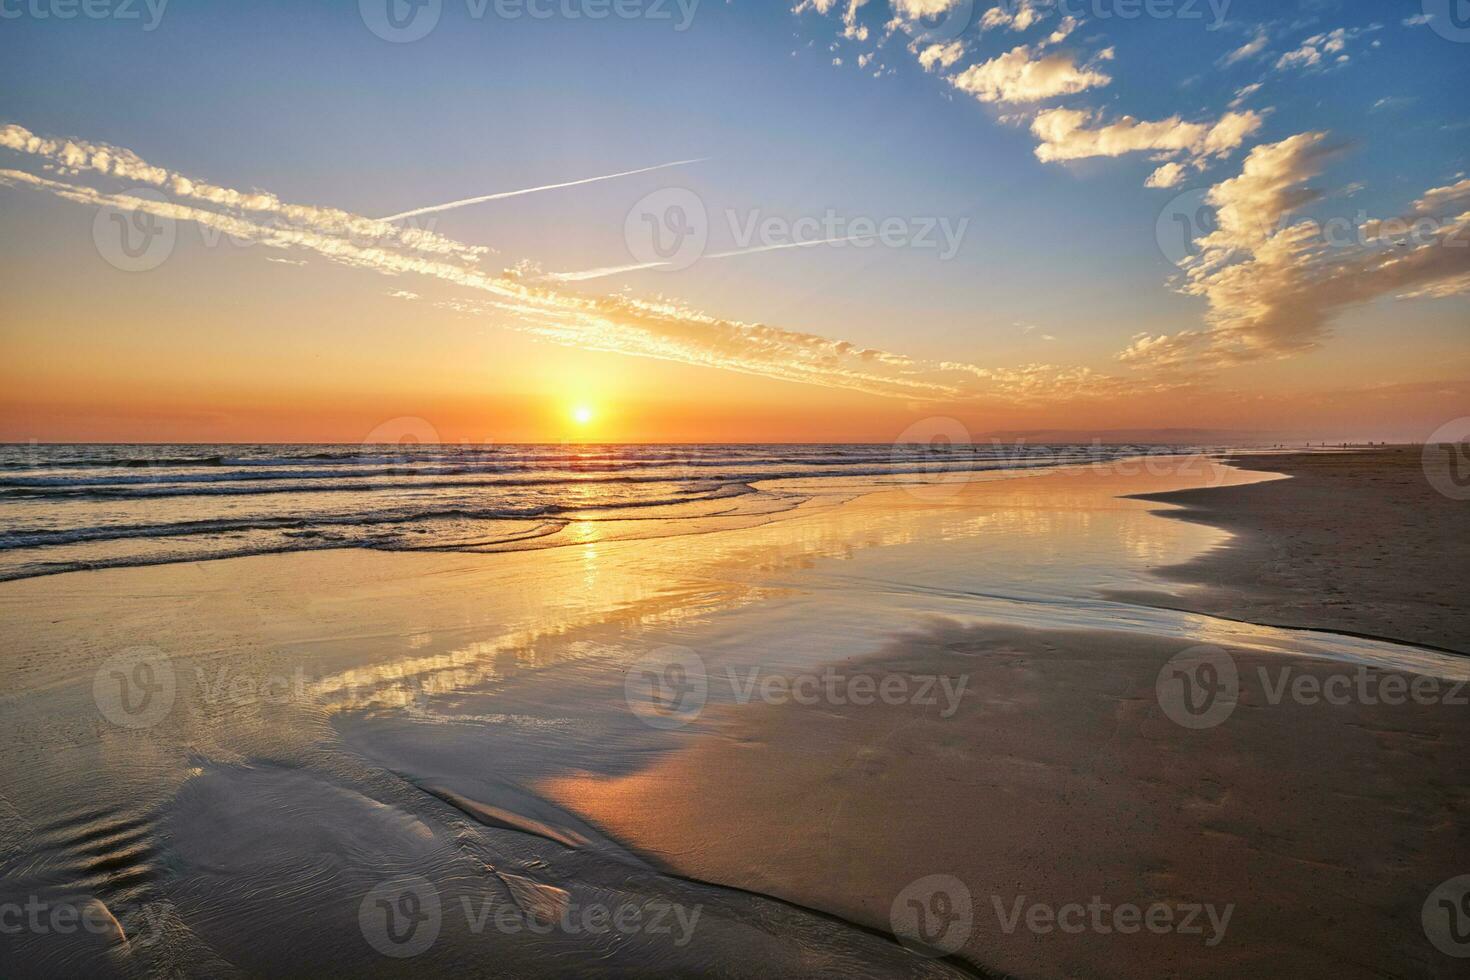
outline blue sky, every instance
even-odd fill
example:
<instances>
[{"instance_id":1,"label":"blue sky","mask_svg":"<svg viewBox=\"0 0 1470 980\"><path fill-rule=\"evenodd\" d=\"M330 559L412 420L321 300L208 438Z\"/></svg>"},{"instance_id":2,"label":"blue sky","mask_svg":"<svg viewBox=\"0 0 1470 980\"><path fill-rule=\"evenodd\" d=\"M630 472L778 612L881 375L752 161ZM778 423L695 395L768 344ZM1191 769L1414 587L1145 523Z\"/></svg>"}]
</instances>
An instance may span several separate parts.
<instances>
[{"instance_id":1,"label":"blue sky","mask_svg":"<svg viewBox=\"0 0 1470 980\"><path fill-rule=\"evenodd\" d=\"M1470 139L1470 48L1419 22L1420 3L1230 1L1216 30L1211 7L1199 2L1200 19L1121 17L1116 0L1032 4L1035 24L982 27L989 0L976 2L960 29L914 44L912 29L886 27L910 4L952 5L955 0L871 0L844 25L844 0L789 5L703 0L682 32L672 1L669 20L473 17L464 1L445 0L437 27L419 41L392 44L372 34L355 3L169 3L154 30L140 1L140 20L36 17L58 0L7 0L0 28L0 119L39 135L128 148L150 163L229 188L268 190L283 199L373 216L459 198L707 156L700 164L443 212L433 230L453 240L495 248L490 265L528 261L542 273L630 264L624 217L640 198L664 186L691 189L709 211L709 251L738 249L724 212L786 220L815 215L968 222L952 258L923 248L813 246L696 263L677 272L639 271L578 284L573 292L671 298L698 310L922 359L1012 372L1039 365L1115 376L1132 339L1210 330L1211 299L1170 287L1179 272L1156 244L1157 217L1177 195L1236 177L1252 149L1316 131L1339 150L1313 166L1301 185L1321 189L1294 217L1389 217L1407 212L1426 191L1462 181ZM1266 385L1422 383L1428 361L1463 379L1464 296L1401 301L1386 293L1326 314L1323 329L1268 356L1207 356L1202 344L1194 367L1233 392ZM1176 154L1173 186L1146 188L1158 149L1056 162L1038 160L1037 118L1054 109L1086 112L1092 129L1125 119L1210 126L1232 113L1254 113L1248 132L1219 153ZM6 292L67 317L61 268L92 242L65 233L69 205L0 186L0 205L16 223L3 242ZM1035 99L982 101L952 79L1024 46L1031 62L1055 56L1107 83ZM961 46L950 66L925 71L919 57L930 42ZM195 281L235 277L231 262L191 262ZM252 284L293 275L286 265L248 273ZM142 287L100 281L95 286L124 300ZM306 291L323 302L344 287L335 278ZM25 156L0 150L0 166L27 170ZM431 302L449 302L440 291L407 286ZM1081 14L1055 43L1067 9ZM1259 51L1226 60L1258 38Z\"/></svg>"}]
</instances>

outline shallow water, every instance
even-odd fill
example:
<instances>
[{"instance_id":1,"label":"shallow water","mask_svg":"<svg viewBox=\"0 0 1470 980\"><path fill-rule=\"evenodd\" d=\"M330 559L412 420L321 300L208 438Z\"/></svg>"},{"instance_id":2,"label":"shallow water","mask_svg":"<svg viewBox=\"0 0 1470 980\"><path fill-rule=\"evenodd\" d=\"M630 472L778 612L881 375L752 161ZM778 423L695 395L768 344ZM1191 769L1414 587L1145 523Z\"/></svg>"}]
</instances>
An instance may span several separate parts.
<instances>
[{"instance_id":1,"label":"shallow water","mask_svg":"<svg viewBox=\"0 0 1470 980\"><path fill-rule=\"evenodd\" d=\"M565 531L572 523L605 522L604 534L637 536L679 522L717 519L730 526L790 510L832 492L832 478L928 477L1121 458L1144 451L1141 447L1052 445L648 445L423 445L0 445L0 580L82 569L137 565L350 546L392 550L499 550L581 543ZM756 481L820 477L819 482L782 489L754 487Z\"/></svg>"},{"instance_id":2,"label":"shallow water","mask_svg":"<svg viewBox=\"0 0 1470 980\"><path fill-rule=\"evenodd\" d=\"M1238 623L1103 599L1103 591L1159 588L1152 571L1226 542L1223 532L1154 515L1157 505L1116 495L1264 478L1193 461L1192 468L1086 467L1023 478L943 482L857 498L862 482L828 480L823 502L802 481L761 487L815 501L803 509L737 529L677 522L632 540L600 540L598 521L568 517L562 532L582 546L492 555L335 551L76 573L0 584L0 615L11 638L0 718L2 904L103 904L127 942L102 928L80 936L32 929L4 947L3 972L99 969L131 976L188 967L190 973L389 973L406 963L381 951L388 916L434 907L435 939L408 962L415 969L541 976L657 969L731 974L944 975L954 969L849 923L754 895L682 880L532 792L536 783L566 773L629 774L707 734L698 711L681 726L648 725L626 683L629 665L670 645L698 657L711 705L734 704L730 668L783 674L868 656L899 636L943 622L1119 630L1277 652L1399 666L1444 677L1467 677L1464 660L1396 644ZM687 938L648 925L599 932L567 925L568 910L649 908L651 903L702 917Z\"/></svg>"}]
</instances>

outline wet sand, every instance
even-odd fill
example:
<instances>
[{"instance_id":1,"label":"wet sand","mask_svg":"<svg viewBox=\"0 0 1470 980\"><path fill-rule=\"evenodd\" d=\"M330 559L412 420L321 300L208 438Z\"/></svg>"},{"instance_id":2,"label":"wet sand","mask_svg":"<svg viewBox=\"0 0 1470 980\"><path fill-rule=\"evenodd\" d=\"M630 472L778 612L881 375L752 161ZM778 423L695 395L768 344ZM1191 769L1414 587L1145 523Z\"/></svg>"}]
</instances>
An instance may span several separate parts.
<instances>
[{"instance_id":1,"label":"wet sand","mask_svg":"<svg viewBox=\"0 0 1470 980\"><path fill-rule=\"evenodd\" d=\"M1229 461L1242 469L1288 474L1290 481L1216 489L1193 489L1144 496L1173 506L1162 514L1231 531L1239 538L1163 574L1172 581L1190 584L1181 607L1261 623L1363 633L1470 654L1470 604L1464 600L1470 575L1470 501L1452 499L1434 489L1426 478L1421 447L1394 446L1361 451L1237 456Z\"/></svg>"},{"instance_id":2,"label":"wet sand","mask_svg":"<svg viewBox=\"0 0 1470 980\"><path fill-rule=\"evenodd\" d=\"M1162 715L1155 694L1156 676L1180 644L1132 634L976 628L939 628L895 643L891 651L853 668L874 678L935 674L968 678L972 694L950 718L909 705L818 707L751 705L720 716L718 734L637 774L611 779L584 774L547 781L541 791L658 861L700 879L730 883L883 928L904 889L927 875L946 875L963 883L973 909L961 955L975 967L1027 977L1456 976L1461 966L1430 947L1420 923L1421 906L1434 886L1470 867L1470 711L1465 706L1273 704L1267 699L1281 656L1230 649L1242 679L1233 715L1214 730L1186 731ZM1219 942L1203 914L1201 934L1006 929L1016 906L1086 904L1096 897L1107 905L1232 908ZM1341 666L1305 660L1290 675L1330 678Z\"/></svg>"},{"instance_id":3,"label":"wet sand","mask_svg":"<svg viewBox=\"0 0 1470 980\"><path fill-rule=\"evenodd\" d=\"M10 638L0 731L10 749L0 761L0 899L102 904L118 926L76 940L43 931L0 946L3 973L246 973L540 975L698 974L847 976L1232 974L1280 967L1304 975L1452 975L1416 925L1425 887L1464 871L1465 708L1270 704L1254 669L1470 677L1470 662L1422 648L1264 626L1109 597L1160 589L1160 572L1228 542L1228 532L1163 516L1138 495L1268 478L1195 460L1140 467L1089 467L871 494L748 529L502 555L323 552L82 573L0 584L0 613ZM1221 937L1005 931L991 905L1016 901L1233 906ZM1241 674L1240 700L1223 724L1195 731L1167 719L1155 686L1161 663L1200 642L1228 650ZM963 941L948 959L926 959L894 940L911 883L937 873L959 881L975 903ZM932 678L933 702L799 704L749 696L833 668L846 682ZM695 710L651 719L635 678L672 649L708 683ZM382 951L381 886L400 910L405 877L437 911L434 940L409 958ZM654 904L701 916L686 932L568 928L568 912ZM126 686L142 677L158 701ZM503 911L515 929L485 926Z\"/></svg>"}]
</instances>

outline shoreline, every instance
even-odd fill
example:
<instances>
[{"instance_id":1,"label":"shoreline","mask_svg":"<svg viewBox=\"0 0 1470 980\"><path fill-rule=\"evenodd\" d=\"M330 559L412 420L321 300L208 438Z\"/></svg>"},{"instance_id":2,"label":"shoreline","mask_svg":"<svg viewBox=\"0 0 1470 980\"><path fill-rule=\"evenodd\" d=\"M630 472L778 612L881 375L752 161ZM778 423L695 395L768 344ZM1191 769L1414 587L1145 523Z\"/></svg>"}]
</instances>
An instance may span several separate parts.
<instances>
[{"instance_id":1,"label":"shoreline","mask_svg":"<svg viewBox=\"0 0 1470 980\"><path fill-rule=\"evenodd\" d=\"M1463 601L1463 584L1470 580L1470 505L1439 494L1424 476L1420 446L1310 453L1236 454L1225 461L1248 471L1282 473L1290 479L1228 488L1205 488L1139 495L1139 499L1174 505L1157 513L1162 517L1220 528L1234 537L1225 545L1158 572L1166 581L1191 587L1182 598L1135 591L1110 593L1118 598L1267 625L1318 630L1411 644L1470 657L1470 606Z\"/></svg>"},{"instance_id":2,"label":"shoreline","mask_svg":"<svg viewBox=\"0 0 1470 980\"><path fill-rule=\"evenodd\" d=\"M1373 975L1376 952L1349 949L1329 930L1283 931L1271 902L1310 922L1313 890L1339 895L1356 870L1371 898L1337 903L1351 934L1392 934L1394 950L1433 975L1403 912L1424 877L1354 857L1387 847L1396 855L1461 855L1452 812L1466 807L1470 734L1456 716L1394 707L1308 710L1271 704L1257 667L1323 677L1360 670L1387 677L1383 657L1445 657L1098 599L1098 587L1157 588L1157 571L1224 544L1227 533L1190 521L1165 521L1147 498L1204 482L1283 487L1244 470L1133 465L1060 467L939 487L884 488L824 509L742 530L487 555L336 550L129 569L0 583L0 611L16 628L1 734L17 749L0 765L23 825L45 826L105 795L122 823L154 826L147 844L84 854L122 869L129 889L94 892L133 936L138 903L169 901L177 932L229 963L296 968L251 938L269 933L294 942L312 907L324 917L310 954L328 965L382 966L355 926L356 906L391 864L426 876L446 902L508 890L512 906L586 904L620 881L623 895L669 895L722 912L691 946L670 951L647 937L619 953L624 968L711 967L734 955L750 969L953 971L955 961L922 961L892 941L907 886L935 873L966 882L974 900L966 941L952 951L969 971L1109 976L1120 954L1160 972L1234 976L1268 954L1306 974ZM1097 894L1117 903L1231 903L1230 933L1208 947L1190 937L1040 937L995 920L992 896L1064 904ZM1154 683L1162 664L1191 642L1228 649L1245 678L1231 723L1189 733L1161 714ZM895 678L949 677L947 715L919 703L767 703L739 679L786 678L831 669L864 686ZM177 684L162 720L136 729L98 715L98 663L142 645ZM694 654L709 696L682 726L649 725L627 688L631 669L669 649ZM459 926L417 964L459 968L490 952L530 969L542 955L612 955L583 936L492 938ZM72 821L46 834L7 838L0 859L64 869L98 829ZM1352 827L1336 829L1327 801L1359 808ZM317 851L347 856L322 883Z\"/></svg>"}]
</instances>

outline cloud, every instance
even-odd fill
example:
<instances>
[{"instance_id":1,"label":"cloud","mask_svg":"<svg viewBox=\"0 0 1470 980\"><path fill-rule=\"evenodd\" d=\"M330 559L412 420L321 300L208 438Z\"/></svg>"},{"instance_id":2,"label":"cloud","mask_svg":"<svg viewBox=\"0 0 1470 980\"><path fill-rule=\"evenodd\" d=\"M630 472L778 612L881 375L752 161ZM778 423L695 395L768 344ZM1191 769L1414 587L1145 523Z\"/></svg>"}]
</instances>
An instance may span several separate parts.
<instances>
[{"instance_id":1,"label":"cloud","mask_svg":"<svg viewBox=\"0 0 1470 980\"><path fill-rule=\"evenodd\" d=\"M383 217L381 221L390 222L416 216L444 211L482 203L588 184L702 162L710 158L695 158L669 162L616 173L555 183L467 198L441 204L422 207Z\"/></svg>"},{"instance_id":2,"label":"cloud","mask_svg":"<svg viewBox=\"0 0 1470 980\"><path fill-rule=\"evenodd\" d=\"M1369 112L1375 112L1393 111L1411 105L1417 100L1413 97L1383 97L1375 101L1371 106Z\"/></svg>"},{"instance_id":3,"label":"cloud","mask_svg":"<svg viewBox=\"0 0 1470 980\"><path fill-rule=\"evenodd\" d=\"M1412 27L1425 25L1431 22L1433 18L1433 14L1424 13L1411 16L1402 20L1402 25L1408 27Z\"/></svg>"},{"instance_id":4,"label":"cloud","mask_svg":"<svg viewBox=\"0 0 1470 980\"><path fill-rule=\"evenodd\" d=\"M955 40L945 43L936 43L928 45L917 51L917 55L920 65L927 71L933 71L936 65L943 68L948 68L961 59L965 53L965 47L963 42L959 40Z\"/></svg>"},{"instance_id":5,"label":"cloud","mask_svg":"<svg viewBox=\"0 0 1470 980\"><path fill-rule=\"evenodd\" d=\"M1059 23L1052 34L1048 36L1046 43L1052 45L1059 44L1072 34L1080 25L1080 21L1073 16L1067 14Z\"/></svg>"},{"instance_id":6,"label":"cloud","mask_svg":"<svg viewBox=\"0 0 1470 980\"><path fill-rule=\"evenodd\" d=\"M1258 27L1252 39L1240 47L1230 52L1219 61L1222 66L1227 66L1259 56L1269 43L1269 35L1264 27Z\"/></svg>"},{"instance_id":7,"label":"cloud","mask_svg":"<svg viewBox=\"0 0 1470 980\"><path fill-rule=\"evenodd\" d=\"M1317 348L1328 334L1331 319L1345 308L1386 297L1439 297L1459 294L1470 286L1470 212L1456 213L1470 198L1470 180L1428 190L1414 205L1414 215L1426 221L1412 244L1377 241L1380 222L1367 223L1359 236L1333 235L1312 221L1289 222L1290 215L1323 196L1306 185L1340 147L1328 144L1326 132L1308 132L1252 149L1238 176L1213 185L1205 200L1216 210L1216 229L1196 240L1198 254L1185 261L1182 291L1207 300L1206 329L1187 330L1171 335L1138 335L1118 359L1135 367L1201 370L1300 353Z\"/></svg>"},{"instance_id":8,"label":"cloud","mask_svg":"<svg viewBox=\"0 0 1470 980\"><path fill-rule=\"evenodd\" d=\"M1259 91L1260 91L1264 84L1260 82L1255 82L1244 86L1237 90L1232 100L1229 104L1229 108L1234 109L1238 109L1246 100Z\"/></svg>"},{"instance_id":9,"label":"cloud","mask_svg":"<svg viewBox=\"0 0 1470 980\"><path fill-rule=\"evenodd\" d=\"M1440 212L1447 208L1464 203L1470 203L1470 178L1457 180L1454 184L1433 188L1425 192L1423 196L1413 203L1413 213L1417 216L1426 216Z\"/></svg>"},{"instance_id":10,"label":"cloud","mask_svg":"<svg viewBox=\"0 0 1470 980\"><path fill-rule=\"evenodd\" d=\"M1280 56L1274 66L1280 71L1323 67L1325 59L1327 64L1345 64L1351 59L1346 52L1348 44L1359 37L1381 29L1382 24L1372 24L1365 28L1340 28L1306 38L1299 47Z\"/></svg>"},{"instance_id":11,"label":"cloud","mask_svg":"<svg viewBox=\"0 0 1470 980\"><path fill-rule=\"evenodd\" d=\"M989 61L971 67L948 79L955 88L973 95L982 102L1033 102L1064 95L1074 94L1110 84L1112 77L1090 66L1079 66L1073 55L1063 52L1044 55L1023 44Z\"/></svg>"},{"instance_id":12,"label":"cloud","mask_svg":"<svg viewBox=\"0 0 1470 980\"><path fill-rule=\"evenodd\" d=\"M1251 250L1263 243L1276 229L1283 216L1321 197L1320 193L1301 185L1320 173L1324 163L1339 148L1326 143L1326 132L1306 132L1276 143L1256 147L1247 156L1240 175L1213 185L1207 196L1207 203L1216 209L1217 230L1199 240L1205 251Z\"/></svg>"},{"instance_id":13,"label":"cloud","mask_svg":"<svg viewBox=\"0 0 1470 980\"><path fill-rule=\"evenodd\" d=\"M1006 2L991 8L981 17L980 26L982 32L1003 27L1008 28L1013 31L1025 31L1043 18L1043 14L1032 0L1018 0L1018 2ZM916 0L895 0L895 7L902 3L912 3ZM926 0L917 0L920 4Z\"/></svg>"},{"instance_id":14,"label":"cloud","mask_svg":"<svg viewBox=\"0 0 1470 980\"><path fill-rule=\"evenodd\" d=\"M1186 171L1180 163L1170 162L1159 167L1147 178L1145 186L1151 188L1168 188L1176 186L1181 183Z\"/></svg>"},{"instance_id":15,"label":"cloud","mask_svg":"<svg viewBox=\"0 0 1470 980\"><path fill-rule=\"evenodd\" d=\"M463 291L461 296L444 302L493 324L554 344L713 368L767 378L909 400L961 400L994 396L1019 399L1042 398L1059 391L1101 393L1120 390L1124 382L1082 369L1032 365L1022 368L988 368L957 362L926 362L897 353L773 326L718 317L668 299L646 300L624 295L591 297L530 281L526 264L495 274L462 260L486 251L444 238L431 252L415 247L423 240L395 234L399 229L358 215L304 205L284 205L266 191L243 192L181 179L121 148L37 138L16 127L0 128L0 144L65 170L63 180L13 169L0 169L0 187L30 189L90 208L145 214L172 221L193 223L219 234L201 237L244 247L313 254L342 265L396 278L409 276ZM108 181L131 180L154 188L146 195L123 190L108 190L77 182L83 175ZM364 240L350 233L360 224L387 229L382 236ZM271 220L287 209L323 220L287 222ZM411 290L396 287L391 294L401 296Z\"/></svg>"},{"instance_id":16,"label":"cloud","mask_svg":"<svg viewBox=\"0 0 1470 980\"><path fill-rule=\"evenodd\" d=\"M424 228L395 225L332 208L284 203L271 192L231 190L147 163L130 150L81 140L39 137L19 125L10 124L0 127L0 146L39 158L52 170L68 176L91 172L135 184L144 184L199 203L269 216L274 223L375 244L383 244L475 263L491 249L458 243Z\"/></svg>"},{"instance_id":17,"label":"cloud","mask_svg":"<svg viewBox=\"0 0 1470 980\"><path fill-rule=\"evenodd\" d=\"M1222 156L1239 147L1262 123L1261 115L1253 111L1229 112L1213 123L1186 122L1177 116L1157 121L1141 121L1127 115L1107 125L1093 126L1094 114L1086 110L1054 109L1038 113L1030 129L1041 142L1034 153L1045 163L1100 157L1116 157L1138 152L1151 152L1165 156L1185 157L1198 164L1212 157Z\"/></svg>"}]
</instances>

